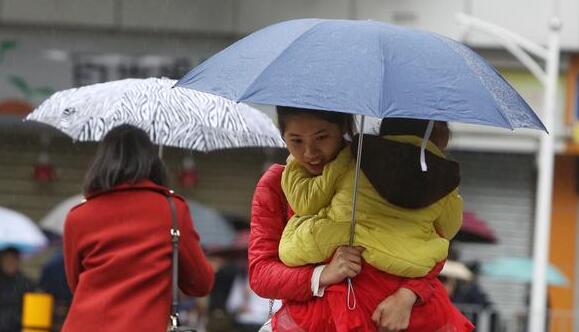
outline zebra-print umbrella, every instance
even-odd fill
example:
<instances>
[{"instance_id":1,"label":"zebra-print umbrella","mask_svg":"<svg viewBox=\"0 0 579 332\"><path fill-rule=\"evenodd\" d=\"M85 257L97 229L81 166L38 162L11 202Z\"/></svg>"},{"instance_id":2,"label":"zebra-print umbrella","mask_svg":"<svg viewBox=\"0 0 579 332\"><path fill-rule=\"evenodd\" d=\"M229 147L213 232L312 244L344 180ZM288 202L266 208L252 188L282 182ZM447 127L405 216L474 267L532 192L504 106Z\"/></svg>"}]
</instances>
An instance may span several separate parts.
<instances>
[{"instance_id":1,"label":"zebra-print umbrella","mask_svg":"<svg viewBox=\"0 0 579 332\"><path fill-rule=\"evenodd\" d=\"M48 124L60 130L77 141L98 141L113 127L123 124L131 124L146 130L155 144L190 149L203 152L222 149L246 147L284 147L285 145L274 123L266 114L245 104L239 104L214 95L183 88L172 88L176 81L168 79L149 78L145 79L128 79L96 84L57 92L45 101L25 119Z\"/></svg>"}]
</instances>

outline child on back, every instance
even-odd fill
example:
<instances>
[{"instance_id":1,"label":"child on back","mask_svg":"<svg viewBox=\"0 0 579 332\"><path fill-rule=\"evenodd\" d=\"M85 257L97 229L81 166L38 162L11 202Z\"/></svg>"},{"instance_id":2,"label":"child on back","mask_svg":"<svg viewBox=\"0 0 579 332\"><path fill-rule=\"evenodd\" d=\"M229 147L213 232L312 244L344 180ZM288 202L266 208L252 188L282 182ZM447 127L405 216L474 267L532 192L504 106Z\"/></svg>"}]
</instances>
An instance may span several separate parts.
<instances>
[{"instance_id":1,"label":"child on back","mask_svg":"<svg viewBox=\"0 0 579 332\"><path fill-rule=\"evenodd\" d=\"M361 170L357 194L356 223L354 245L364 247L363 258L368 264L354 281L358 309L346 311L345 288L341 285L333 286L326 292L337 331L375 331L370 318L372 312L381 299L397 290L403 278L424 277L447 257L449 241L458 231L462 222L463 202L458 192L459 168L457 163L446 159L443 153L449 138L449 129L445 122L435 121L431 137L425 137L429 120L387 118L381 122L380 137L364 135ZM356 144L342 148L335 160L325 165L321 176L312 176L290 157L282 176L282 188L295 215L290 219L285 228L279 246L279 257L288 267L326 262L338 246L349 244L354 183ZM412 310L412 317L422 314L423 318L413 318L408 330L425 331L454 328L458 331L468 331L470 325L446 299L433 299L441 303L423 303ZM427 170L423 171L420 164L421 144L427 139L424 152ZM295 311L294 320L306 319L302 311Z\"/></svg>"}]
</instances>

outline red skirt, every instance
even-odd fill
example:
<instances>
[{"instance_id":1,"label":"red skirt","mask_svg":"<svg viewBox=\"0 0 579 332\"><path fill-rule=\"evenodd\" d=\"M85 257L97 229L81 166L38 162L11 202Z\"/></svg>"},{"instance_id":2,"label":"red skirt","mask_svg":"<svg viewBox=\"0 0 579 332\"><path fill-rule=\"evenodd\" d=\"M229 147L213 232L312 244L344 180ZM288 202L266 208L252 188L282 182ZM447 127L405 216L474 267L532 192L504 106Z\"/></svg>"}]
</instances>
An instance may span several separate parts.
<instances>
[{"instance_id":1,"label":"red skirt","mask_svg":"<svg viewBox=\"0 0 579 332\"><path fill-rule=\"evenodd\" d=\"M324 296L305 302L294 302L286 301L272 319L273 332L298 332L302 331L331 332L376 332L377 328L371 319L372 314L379 303L399 289L405 279L387 274L364 263L361 273L352 280L356 304L353 310L348 309L347 302L347 286L345 282L327 287ZM445 288L439 280L433 280L433 296L425 303L416 304L412 310L409 326L405 331L414 332L436 331L441 332L470 332L475 328L457 309L451 302Z\"/></svg>"}]
</instances>

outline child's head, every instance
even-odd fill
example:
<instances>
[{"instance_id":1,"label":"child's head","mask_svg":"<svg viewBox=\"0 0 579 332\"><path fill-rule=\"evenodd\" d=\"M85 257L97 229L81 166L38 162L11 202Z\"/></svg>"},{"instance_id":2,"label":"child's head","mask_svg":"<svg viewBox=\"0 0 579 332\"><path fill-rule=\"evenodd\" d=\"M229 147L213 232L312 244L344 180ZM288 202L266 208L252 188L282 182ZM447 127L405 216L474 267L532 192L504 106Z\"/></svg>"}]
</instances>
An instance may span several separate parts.
<instances>
[{"instance_id":1,"label":"child's head","mask_svg":"<svg viewBox=\"0 0 579 332\"><path fill-rule=\"evenodd\" d=\"M389 135L412 135L420 137L424 137L429 120L402 118L385 118L381 121L380 132L380 136ZM434 121L434 125L432 133L429 140L436 145L439 149L443 150L447 147L450 136L450 131L447 122L443 121Z\"/></svg>"}]
</instances>

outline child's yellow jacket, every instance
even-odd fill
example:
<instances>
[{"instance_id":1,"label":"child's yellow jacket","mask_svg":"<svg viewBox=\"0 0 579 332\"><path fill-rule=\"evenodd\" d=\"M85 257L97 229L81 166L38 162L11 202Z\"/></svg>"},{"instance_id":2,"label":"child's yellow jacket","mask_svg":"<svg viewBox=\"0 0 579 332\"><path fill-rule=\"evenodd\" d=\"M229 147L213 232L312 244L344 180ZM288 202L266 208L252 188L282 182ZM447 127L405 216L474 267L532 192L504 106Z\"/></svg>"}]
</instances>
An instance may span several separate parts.
<instances>
[{"instance_id":1,"label":"child's yellow jacket","mask_svg":"<svg viewBox=\"0 0 579 332\"><path fill-rule=\"evenodd\" d=\"M458 231L462 223L463 203L456 186L444 193L442 198L423 208L413 209L399 207L388 202L376 190L364 173L360 171L356 216L355 244L366 248L362 256L368 263L385 272L402 277L420 277L426 275L436 263L446 258L448 253L449 241ZM289 160L282 176L282 188L295 214L285 227L279 247L279 257L287 266L296 266L326 261L338 246L348 244L352 213L352 198L355 170L355 159L349 146L339 153L335 160L326 165L321 175L313 177L293 160ZM412 150L421 144L422 137L409 136L387 136L383 139L405 145L412 144ZM444 158L440 150L429 141L426 149L433 155Z\"/></svg>"}]
</instances>

